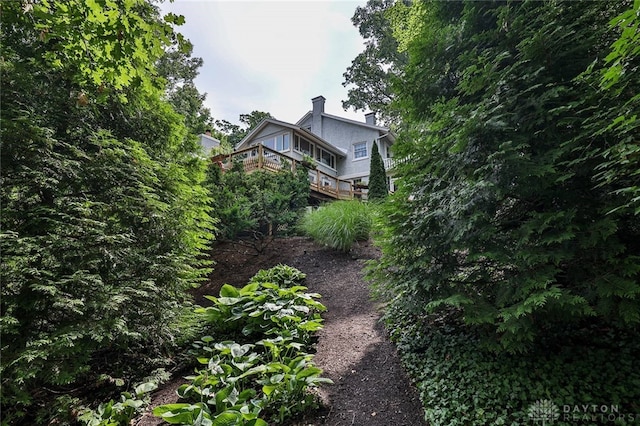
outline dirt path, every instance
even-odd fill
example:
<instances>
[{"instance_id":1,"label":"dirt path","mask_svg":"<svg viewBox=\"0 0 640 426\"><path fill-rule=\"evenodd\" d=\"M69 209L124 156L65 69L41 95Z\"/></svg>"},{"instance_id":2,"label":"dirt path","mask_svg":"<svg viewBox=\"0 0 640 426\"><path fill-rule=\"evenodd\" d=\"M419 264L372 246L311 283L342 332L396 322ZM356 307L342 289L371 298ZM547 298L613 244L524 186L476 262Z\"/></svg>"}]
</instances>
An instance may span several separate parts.
<instances>
[{"instance_id":1,"label":"dirt path","mask_svg":"<svg viewBox=\"0 0 640 426\"><path fill-rule=\"evenodd\" d=\"M376 304L370 300L368 286L362 277L362 268L366 260L377 256L376 249L367 244L357 245L350 254L339 253L319 246L305 238L295 237L274 241L264 254L255 257L255 252L232 246L222 246L215 253L216 269L208 285L198 290L196 300L204 294L215 294L222 284L244 285L257 270L271 267L281 263L296 267L308 275L305 284L311 291L320 293L327 310L324 314L325 326L319 335L315 362L334 383L323 387L319 392L326 408L296 424L300 426L330 425L335 426L417 426L424 425L422 410L418 396L403 371L394 346L387 338ZM181 383L177 380L165 387L154 396L154 403L172 402L175 387ZM159 423L146 415L138 424L147 426Z\"/></svg>"}]
</instances>

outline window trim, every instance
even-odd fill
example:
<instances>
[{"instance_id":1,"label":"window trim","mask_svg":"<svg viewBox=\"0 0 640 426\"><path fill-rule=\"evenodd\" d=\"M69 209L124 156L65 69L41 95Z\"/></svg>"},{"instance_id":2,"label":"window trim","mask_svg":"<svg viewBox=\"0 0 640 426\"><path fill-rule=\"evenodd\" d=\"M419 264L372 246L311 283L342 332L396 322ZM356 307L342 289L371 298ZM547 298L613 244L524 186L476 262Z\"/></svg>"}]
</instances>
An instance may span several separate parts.
<instances>
[{"instance_id":1,"label":"window trim","mask_svg":"<svg viewBox=\"0 0 640 426\"><path fill-rule=\"evenodd\" d=\"M316 146L315 150L316 152L316 156L315 158L318 163L323 165L333 170L336 170L337 159L336 155L331 152L330 151L319 146ZM332 160L333 164L334 165L328 164L322 161L322 152L324 152L328 154Z\"/></svg>"},{"instance_id":2,"label":"window trim","mask_svg":"<svg viewBox=\"0 0 640 426\"><path fill-rule=\"evenodd\" d=\"M315 158L316 146L317 145L307 139L299 135L295 135L294 139L293 150L298 153L304 155L308 155L312 157L313 158ZM305 152L299 149L301 139L302 140L303 140L310 145L311 151L310 153Z\"/></svg>"},{"instance_id":3,"label":"window trim","mask_svg":"<svg viewBox=\"0 0 640 426\"><path fill-rule=\"evenodd\" d=\"M284 132L278 134L260 139L256 144L261 144L266 147L274 150L278 152L287 152L291 151L291 138L290 132ZM278 149L277 144L278 138L282 138L282 143L283 149ZM263 143L269 140L274 141L274 146L273 148L266 145L267 144ZM285 143L284 143L286 136L288 139L288 147L284 148Z\"/></svg>"},{"instance_id":4,"label":"window trim","mask_svg":"<svg viewBox=\"0 0 640 426\"><path fill-rule=\"evenodd\" d=\"M356 161L365 160L369 158L370 157L369 150L369 146L367 141L360 141L362 142L357 142L352 144L352 149L353 157L352 161ZM365 154L367 155L360 157L356 157L356 146L364 144L365 148Z\"/></svg>"}]
</instances>

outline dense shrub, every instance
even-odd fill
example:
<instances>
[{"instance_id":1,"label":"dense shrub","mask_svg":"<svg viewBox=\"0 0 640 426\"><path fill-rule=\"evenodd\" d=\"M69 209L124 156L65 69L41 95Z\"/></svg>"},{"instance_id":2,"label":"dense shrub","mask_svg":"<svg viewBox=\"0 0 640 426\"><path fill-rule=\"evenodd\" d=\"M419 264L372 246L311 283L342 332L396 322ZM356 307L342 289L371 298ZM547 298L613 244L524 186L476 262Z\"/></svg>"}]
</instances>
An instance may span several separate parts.
<instances>
[{"instance_id":1,"label":"dense shrub","mask_svg":"<svg viewBox=\"0 0 640 426\"><path fill-rule=\"evenodd\" d=\"M114 375L129 367L125 354L139 350L138 359L148 356L140 347L151 341L155 352L174 337L170 326L186 293L207 271L201 256L209 237L208 195L202 185L206 164L197 158L198 145L184 125L183 120L163 99L163 81L155 76L154 63L176 37L168 23L161 20L152 4L141 1L103 7L76 0L28 3L8 2L2 4L1 56L2 104L0 127L2 142L0 200L2 206L0 242L2 295L0 324L2 345L1 366L3 423L49 424L53 398L87 386L97 386L105 367ZM117 34L121 37L100 37L90 44L85 37L91 34ZM120 32L121 16L129 30ZM106 12L117 18L104 20Z\"/></svg>"},{"instance_id":2,"label":"dense shrub","mask_svg":"<svg viewBox=\"0 0 640 426\"><path fill-rule=\"evenodd\" d=\"M625 148L638 135L637 123L619 130L611 125L621 113L619 95L630 99L640 88L638 73L624 75L625 92L604 92L599 89L599 72L617 34L609 29L609 21L631 2L429 2L414 2L412 7L397 1L397 35L410 60L396 87L405 122L395 148L399 186L394 197L383 206L387 232L377 278L392 294L405 293L417 302L414 306L417 312L455 311L468 325L479 325L489 338L485 342L495 350L524 351L552 324L574 323L577 327L598 317L614 327L636 327L640 322L640 226L632 208L631 189L637 184L637 161L632 172L627 165L633 148ZM625 159L612 160L610 147L626 152ZM610 179L602 182L600 170L606 166Z\"/></svg>"},{"instance_id":3,"label":"dense shrub","mask_svg":"<svg viewBox=\"0 0 640 426\"><path fill-rule=\"evenodd\" d=\"M300 413L317 406L316 398L309 389L331 381L320 376L321 370L313 365L310 352L313 333L322 328L320 313L326 309L317 299L321 295L305 292L306 287L300 285L305 275L298 270L284 265L279 265L269 270L259 271L244 288L237 289L229 285L222 286L219 297L210 296L213 306L198 309L217 337L205 336L193 345L201 367L177 390L182 402L157 407L153 413L171 424L231 424L249 426L267 426L267 418L270 424L281 423ZM220 341L219 336L225 336L233 340Z\"/></svg>"},{"instance_id":4,"label":"dense shrub","mask_svg":"<svg viewBox=\"0 0 640 426\"><path fill-rule=\"evenodd\" d=\"M424 406L426 420L429 425L505 425L530 423L529 410L539 400L549 400L559 408L559 419L546 424L562 425L589 424L638 424L640 408L640 372L636 366L640 343L634 336L605 329L590 327L576 330L562 327L546 330L546 336L527 354L496 354L482 350L478 335L462 323L454 323L435 316L421 316L408 314L402 306L413 302L399 299L387 312L385 318L392 338L398 346L403 364L414 381ZM602 405L615 408L619 413L601 412Z\"/></svg>"},{"instance_id":5,"label":"dense shrub","mask_svg":"<svg viewBox=\"0 0 640 426\"><path fill-rule=\"evenodd\" d=\"M245 173L241 163L235 163L230 171L222 173L218 165L211 163L208 175L208 185L213 199L212 203L218 222L217 238L222 239L257 241L255 247L260 250L268 238L293 232L308 202L310 187L306 169L299 168L294 172L287 170L273 173L262 170Z\"/></svg>"},{"instance_id":6,"label":"dense shrub","mask_svg":"<svg viewBox=\"0 0 640 426\"><path fill-rule=\"evenodd\" d=\"M308 235L320 243L339 250L348 251L354 242L368 240L372 225L372 215L370 205L357 201L336 201L324 205L304 216L301 223L301 229Z\"/></svg>"}]
</instances>

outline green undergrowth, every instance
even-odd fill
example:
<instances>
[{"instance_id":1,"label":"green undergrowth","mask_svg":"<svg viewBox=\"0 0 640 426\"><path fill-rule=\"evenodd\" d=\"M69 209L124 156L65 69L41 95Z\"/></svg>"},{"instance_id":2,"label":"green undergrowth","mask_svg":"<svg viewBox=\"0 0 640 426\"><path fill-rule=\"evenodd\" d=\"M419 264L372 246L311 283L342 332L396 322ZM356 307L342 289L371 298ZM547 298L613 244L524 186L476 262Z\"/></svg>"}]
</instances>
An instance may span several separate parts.
<instances>
[{"instance_id":1,"label":"green undergrowth","mask_svg":"<svg viewBox=\"0 0 640 426\"><path fill-rule=\"evenodd\" d=\"M306 292L307 288L300 284L305 277L304 273L285 265L279 265L271 269L258 272L247 285L240 289L227 285L222 286L219 297L206 296L214 305L195 309L209 325L212 332L193 343L193 353L200 366L187 378L188 382L176 390L181 400L177 403L160 406L153 410L154 414L170 424L193 425L230 425L263 426L282 423L300 414L318 407L317 395L312 390L323 383L332 383L329 379L321 377L322 370L313 364L312 346L314 341L314 333L322 328L320 313L326 309L318 300L320 294Z\"/></svg>"},{"instance_id":2,"label":"green undergrowth","mask_svg":"<svg viewBox=\"0 0 640 426\"><path fill-rule=\"evenodd\" d=\"M319 294L306 292L307 288L301 285L306 275L295 268L284 265L278 265L270 269L260 271L240 290L227 284L221 288L219 297L207 296L213 305L208 307L196 307L181 316L180 325L185 331L173 342L183 349L182 364L196 365L192 374L185 378L189 381L177 390L179 402L156 407L152 413L170 424L212 426L221 425L261 426L280 424L319 407L318 399L314 389L324 383L332 383L329 379L321 377L322 370L313 364L313 347L316 332L322 328L320 313L327 309L318 301ZM77 419L86 426L111 426L128 425L146 410L150 402L150 392L166 379L155 374L131 386L117 398L93 408L81 406ZM118 380L120 388L126 385L123 380Z\"/></svg>"},{"instance_id":3,"label":"green undergrowth","mask_svg":"<svg viewBox=\"0 0 640 426\"><path fill-rule=\"evenodd\" d=\"M536 347L527 354L497 354L483 350L476 333L467 327L432 317L420 317L408 314L396 301L389 305L385 318L392 338L397 345L405 368L419 390L425 413L425 419L429 425L504 425L534 424L534 415L552 425L601 424L640 424L640 371L637 367L637 355L640 351L640 342L637 337L594 325L571 329L549 331ZM542 404L552 407L541 414L535 411Z\"/></svg>"}]
</instances>

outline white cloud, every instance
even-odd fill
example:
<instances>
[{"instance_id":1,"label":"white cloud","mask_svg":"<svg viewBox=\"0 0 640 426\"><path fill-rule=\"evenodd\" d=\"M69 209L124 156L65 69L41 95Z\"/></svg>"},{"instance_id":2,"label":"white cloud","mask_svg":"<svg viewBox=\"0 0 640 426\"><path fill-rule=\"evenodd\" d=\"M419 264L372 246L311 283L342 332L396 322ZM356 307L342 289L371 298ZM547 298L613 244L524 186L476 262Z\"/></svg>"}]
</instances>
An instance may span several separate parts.
<instances>
[{"instance_id":1,"label":"white cloud","mask_svg":"<svg viewBox=\"0 0 640 426\"><path fill-rule=\"evenodd\" d=\"M237 122L239 114L259 110L269 112L279 119L294 122L311 108L311 98L320 95L327 97L326 112L362 120L363 113L343 112L341 102L346 96L346 90L342 86L342 75L353 59L362 49L362 41L357 31L350 21L356 7L365 2L339 1L179 1L163 4L163 10L184 15L187 23L178 30L194 43L194 55L205 59L196 83L200 91L207 92L207 106L211 108L214 118Z\"/></svg>"}]
</instances>

